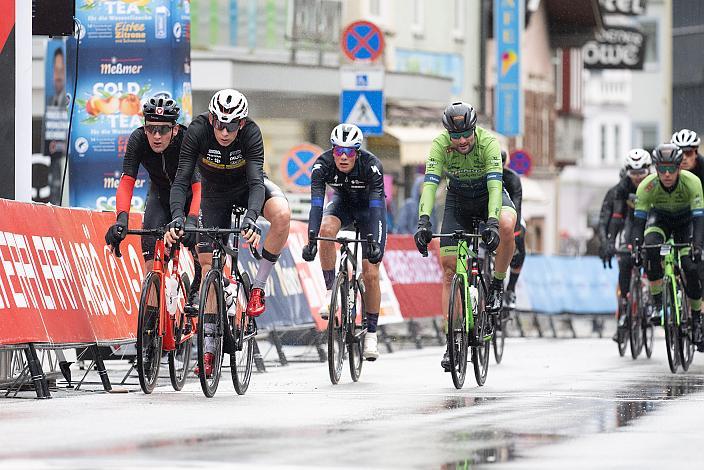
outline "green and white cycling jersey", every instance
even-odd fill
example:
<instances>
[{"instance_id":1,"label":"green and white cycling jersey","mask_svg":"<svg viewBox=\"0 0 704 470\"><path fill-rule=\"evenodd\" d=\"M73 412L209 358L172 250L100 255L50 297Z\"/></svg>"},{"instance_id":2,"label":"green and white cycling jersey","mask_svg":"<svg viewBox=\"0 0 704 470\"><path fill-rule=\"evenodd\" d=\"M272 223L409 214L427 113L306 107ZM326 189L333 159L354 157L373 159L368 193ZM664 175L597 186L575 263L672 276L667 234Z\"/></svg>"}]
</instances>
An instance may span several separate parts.
<instances>
[{"instance_id":1,"label":"green and white cycling jersey","mask_svg":"<svg viewBox=\"0 0 704 470\"><path fill-rule=\"evenodd\" d=\"M651 174L642 181L637 189L634 217L641 219L647 219L649 211L671 218L684 218L704 216L704 199L701 182L698 177L686 170L682 170L674 188L670 191L666 190L660 182L657 174Z\"/></svg>"},{"instance_id":2,"label":"green and white cycling jersey","mask_svg":"<svg viewBox=\"0 0 704 470\"><path fill-rule=\"evenodd\" d=\"M448 191L453 192L465 198L483 200L488 197L488 217L498 219L501 210L503 185L502 180L503 170L499 144L495 137L483 128L477 127L475 133L476 138L474 147L471 152L465 155L452 148L449 133L445 131L434 139L426 163L425 179L419 206L419 216L432 214L437 188L443 176L447 179Z\"/></svg>"}]
</instances>

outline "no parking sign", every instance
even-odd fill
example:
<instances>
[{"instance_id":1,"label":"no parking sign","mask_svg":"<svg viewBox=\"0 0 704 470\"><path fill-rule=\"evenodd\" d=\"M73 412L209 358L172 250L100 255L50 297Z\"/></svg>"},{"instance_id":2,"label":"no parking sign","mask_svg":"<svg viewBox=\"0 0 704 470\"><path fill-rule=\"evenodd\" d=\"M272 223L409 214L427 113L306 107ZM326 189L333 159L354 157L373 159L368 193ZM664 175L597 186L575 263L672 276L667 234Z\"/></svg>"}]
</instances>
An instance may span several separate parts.
<instances>
[{"instance_id":1,"label":"no parking sign","mask_svg":"<svg viewBox=\"0 0 704 470\"><path fill-rule=\"evenodd\" d=\"M516 150L510 154L510 159L509 168L513 170L517 173L521 175L529 176L532 171L532 158L528 152L524 150Z\"/></svg>"},{"instance_id":2,"label":"no parking sign","mask_svg":"<svg viewBox=\"0 0 704 470\"><path fill-rule=\"evenodd\" d=\"M281 165L283 180L287 188L298 191L308 191L310 187L311 181L312 166L316 159L323 151L319 146L308 143L302 143L291 148L283 159Z\"/></svg>"}]
</instances>

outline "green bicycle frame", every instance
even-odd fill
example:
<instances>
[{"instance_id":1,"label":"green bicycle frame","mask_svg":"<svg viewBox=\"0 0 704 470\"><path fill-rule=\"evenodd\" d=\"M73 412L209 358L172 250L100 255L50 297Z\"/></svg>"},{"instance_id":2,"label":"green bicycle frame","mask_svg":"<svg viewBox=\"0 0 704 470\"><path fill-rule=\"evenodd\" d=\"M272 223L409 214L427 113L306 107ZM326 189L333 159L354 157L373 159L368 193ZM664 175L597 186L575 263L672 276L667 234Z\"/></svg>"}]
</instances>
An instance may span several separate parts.
<instances>
[{"instance_id":1,"label":"green bicycle frame","mask_svg":"<svg viewBox=\"0 0 704 470\"><path fill-rule=\"evenodd\" d=\"M458 240L456 264L456 274L463 279L464 298L464 311L466 327L468 332L473 331L474 325L474 310L473 305L478 304L478 299L473 299L472 296L473 295L469 280L468 268L471 259L479 257L477 253L470 248L465 239Z\"/></svg>"},{"instance_id":2,"label":"green bicycle frame","mask_svg":"<svg viewBox=\"0 0 704 470\"><path fill-rule=\"evenodd\" d=\"M690 251L687 249L677 249L673 247L674 241L670 238L664 244L670 248L663 258L663 267L664 271L663 280L663 289L666 282L671 283L672 291L674 293L675 317L675 323L678 327L680 324L681 300L679 295L675 295L678 293L675 271L675 264L680 265L682 255ZM664 326L664 315L661 319L661 326Z\"/></svg>"}]
</instances>

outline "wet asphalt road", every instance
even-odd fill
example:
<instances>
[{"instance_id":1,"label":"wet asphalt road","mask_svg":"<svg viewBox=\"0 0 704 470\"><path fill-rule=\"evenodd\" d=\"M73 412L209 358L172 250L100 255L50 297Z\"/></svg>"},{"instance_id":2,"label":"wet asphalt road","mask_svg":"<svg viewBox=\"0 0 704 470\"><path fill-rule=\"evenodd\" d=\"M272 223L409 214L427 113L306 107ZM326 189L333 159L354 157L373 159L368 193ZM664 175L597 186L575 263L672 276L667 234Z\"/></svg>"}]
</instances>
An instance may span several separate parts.
<instances>
[{"instance_id":1,"label":"wet asphalt road","mask_svg":"<svg viewBox=\"0 0 704 470\"><path fill-rule=\"evenodd\" d=\"M267 374L255 374L246 397L235 396L229 374L224 376L214 399L205 399L196 380L190 381L182 392L173 392L166 378L150 397L141 393L134 377L128 395L84 392L56 393L54 400L0 400L0 468L232 468L234 464L251 468L327 468L331 467L452 469L459 468L704 468L704 355L698 354L688 374L670 374L662 339L657 339L653 359L618 358L615 345L608 339L553 340L510 338L502 365L491 364L486 386L477 387L469 370L465 388L457 391L438 364L443 349L436 347L385 354L375 363L365 363L360 383L351 383L348 373L337 387L329 383L326 364L308 363L268 369Z\"/></svg>"}]
</instances>

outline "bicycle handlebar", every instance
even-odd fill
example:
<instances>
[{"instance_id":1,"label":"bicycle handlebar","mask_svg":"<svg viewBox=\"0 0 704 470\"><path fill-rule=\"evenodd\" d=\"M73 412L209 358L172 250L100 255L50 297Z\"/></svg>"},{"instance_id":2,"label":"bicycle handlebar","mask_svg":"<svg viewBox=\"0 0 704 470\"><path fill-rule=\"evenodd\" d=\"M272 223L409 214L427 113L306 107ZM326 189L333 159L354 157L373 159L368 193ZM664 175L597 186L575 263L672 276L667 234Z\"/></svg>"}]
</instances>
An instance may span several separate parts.
<instances>
[{"instance_id":1,"label":"bicycle handlebar","mask_svg":"<svg viewBox=\"0 0 704 470\"><path fill-rule=\"evenodd\" d=\"M444 234L440 233L436 234L432 234L432 238L452 238L458 240L462 239L468 241L473 239L477 239L482 238L480 234L471 233L461 230L457 230L452 233L448 233Z\"/></svg>"},{"instance_id":2,"label":"bicycle handlebar","mask_svg":"<svg viewBox=\"0 0 704 470\"><path fill-rule=\"evenodd\" d=\"M194 233L203 234L207 236L218 243L222 244L221 240L218 239L217 235L228 235L232 233L238 233L242 230L238 227L233 227L228 229L218 228L184 228L184 233ZM261 260L262 256L255 246L250 243L249 248L251 255L257 260Z\"/></svg>"},{"instance_id":3,"label":"bicycle handlebar","mask_svg":"<svg viewBox=\"0 0 704 470\"><path fill-rule=\"evenodd\" d=\"M346 245L352 243L364 243L362 242L373 243L373 235L369 233L365 239L356 239L344 237L322 237L314 235L314 232L310 231L309 234L309 243L312 241L326 241L335 242Z\"/></svg>"}]
</instances>

